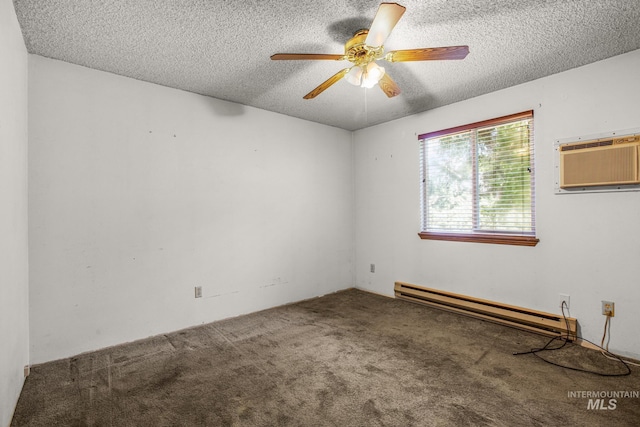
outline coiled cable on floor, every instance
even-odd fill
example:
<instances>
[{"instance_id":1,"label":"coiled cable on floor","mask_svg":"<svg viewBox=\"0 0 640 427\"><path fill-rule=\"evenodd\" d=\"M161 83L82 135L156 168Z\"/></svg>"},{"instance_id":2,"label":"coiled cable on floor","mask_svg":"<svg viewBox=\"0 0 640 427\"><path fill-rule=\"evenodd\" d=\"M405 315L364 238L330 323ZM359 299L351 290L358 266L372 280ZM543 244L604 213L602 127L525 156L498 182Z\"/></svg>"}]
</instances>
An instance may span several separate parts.
<instances>
[{"instance_id":1,"label":"coiled cable on floor","mask_svg":"<svg viewBox=\"0 0 640 427\"><path fill-rule=\"evenodd\" d=\"M606 349L586 339L577 336L577 339L587 342L600 349L603 355L610 359L620 362L625 368L625 372L621 373L604 373L560 364L543 358L539 353L547 351L553 351L562 349L569 341L569 324L565 313L566 301L563 301L561 307L562 311L562 315L566 325L567 335L565 336L561 335L554 337L550 340L541 348L535 348L528 351L512 353L517 356L528 354L532 354L545 362L555 366L576 371L583 372L608 377L630 376L631 370L627 362L615 354L610 352ZM562 345L555 347L550 347L551 344L558 340L562 340ZM605 324L605 335L606 333L606 322Z\"/></svg>"}]
</instances>

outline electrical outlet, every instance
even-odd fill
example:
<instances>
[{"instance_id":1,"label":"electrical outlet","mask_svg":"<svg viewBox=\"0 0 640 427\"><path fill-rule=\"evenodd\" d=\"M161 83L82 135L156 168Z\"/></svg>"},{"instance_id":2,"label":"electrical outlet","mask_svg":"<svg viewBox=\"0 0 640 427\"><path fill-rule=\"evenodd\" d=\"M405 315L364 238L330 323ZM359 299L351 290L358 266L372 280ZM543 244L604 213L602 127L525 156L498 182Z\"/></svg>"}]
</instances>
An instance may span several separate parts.
<instances>
[{"instance_id":1,"label":"electrical outlet","mask_svg":"<svg viewBox=\"0 0 640 427\"><path fill-rule=\"evenodd\" d=\"M202 287L200 286L196 286L195 289L195 298L201 298L202 296Z\"/></svg>"},{"instance_id":2,"label":"electrical outlet","mask_svg":"<svg viewBox=\"0 0 640 427\"><path fill-rule=\"evenodd\" d=\"M370 271L371 273L375 273L375 264L370 264Z\"/></svg>"},{"instance_id":3,"label":"electrical outlet","mask_svg":"<svg viewBox=\"0 0 640 427\"><path fill-rule=\"evenodd\" d=\"M558 304L560 309L562 310L563 301L566 302L566 309L569 310L570 308L570 295L560 293L559 296L559 300Z\"/></svg>"},{"instance_id":4,"label":"electrical outlet","mask_svg":"<svg viewBox=\"0 0 640 427\"><path fill-rule=\"evenodd\" d=\"M602 314L607 316L614 317L615 315L615 303L611 301L604 301L603 299L602 304Z\"/></svg>"}]
</instances>

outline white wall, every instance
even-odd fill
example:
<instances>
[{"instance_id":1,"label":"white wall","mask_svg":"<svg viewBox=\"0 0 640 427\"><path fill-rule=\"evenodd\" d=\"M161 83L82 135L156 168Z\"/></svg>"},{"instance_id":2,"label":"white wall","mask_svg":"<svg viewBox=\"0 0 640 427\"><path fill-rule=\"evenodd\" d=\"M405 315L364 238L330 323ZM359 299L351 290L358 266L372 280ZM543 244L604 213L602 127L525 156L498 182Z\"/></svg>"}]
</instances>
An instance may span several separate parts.
<instances>
[{"instance_id":1,"label":"white wall","mask_svg":"<svg viewBox=\"0 0 640 427\"><path fill-rule=\"evenodd\" d=\"M554 195L553 144L558 139L640 127L640 78L640 50L525 84L356 132L354 142L356 207L356 286L392 296L393 282L399 280L559 314L558 293L570 294L571 315L578 320L584 338L600 343L605 319L600 312L602 299L616 302L616 315L612 320L610 349L628 356L640 357L640 341L637 330L640 301L640 192ZM536 207L539 244L534 248L499 245L419 240L419 187L418 134L514 113L534 109L536 164ZM370 263L376 263L376 273L369 273Z\"/></svg>"},{"instance_id":2,"label":"white wall","mask_svg":"<svg viewBox=\"0 0 640 427\"><path fill-rule=\"evenodd\" d=\"M352 286L353 202L351 132L31 55L29 59L29 180L29 245L30 249L31 361L38 363L315 296ZM203 286L203 299L194 299L194 286Z\"/></svg>"},{"instance_id":3,"label":"white wall","mask_svg":"<svg viewBox=\"0 0 640 427\"><path fill-rule=\"evenodd\" d=\"M0 7L0 426L8 426L24 380L23 367L29 364L28 303L27 203L27 54L11 0L0 0Z\"/></svg>"}]
</instances>

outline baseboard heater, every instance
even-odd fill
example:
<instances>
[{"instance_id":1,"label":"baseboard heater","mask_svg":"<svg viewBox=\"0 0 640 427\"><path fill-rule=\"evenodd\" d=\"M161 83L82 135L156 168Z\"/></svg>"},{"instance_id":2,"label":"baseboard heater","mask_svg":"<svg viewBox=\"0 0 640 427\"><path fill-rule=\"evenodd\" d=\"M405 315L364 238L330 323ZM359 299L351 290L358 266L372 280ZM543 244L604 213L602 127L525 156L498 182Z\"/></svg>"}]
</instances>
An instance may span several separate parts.
<instances>
[{"instance_id":1,"label":"baseboard heater","mask_svg":"<svg viewBox=\"0 0 640 427\"><path fill-rule=\"evenodd\" d=\"M428 288L421 286L403 282L395 282L395 294L397 298L467 315L533 332L551 336L567 336L569 340L576 340L577 322L575 318L565 318L561 315L543 312L463 295Z\"/></svg>"}]
</instances>

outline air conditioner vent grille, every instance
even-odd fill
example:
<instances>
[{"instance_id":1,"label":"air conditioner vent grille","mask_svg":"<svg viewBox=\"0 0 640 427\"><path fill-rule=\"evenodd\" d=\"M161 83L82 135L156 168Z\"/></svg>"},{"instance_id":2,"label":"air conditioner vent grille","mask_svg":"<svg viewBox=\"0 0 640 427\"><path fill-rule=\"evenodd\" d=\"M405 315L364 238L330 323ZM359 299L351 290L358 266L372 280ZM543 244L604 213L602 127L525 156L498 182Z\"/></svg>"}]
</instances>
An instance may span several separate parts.
<instances>
[{"instance_id":1,"label":"air conditioner vent grille","mask_svg":"<svg viewBox=\"0 0 640 427\"><path fill-rule=\"evenodd\" d=\"M602 141L588 142L580 144L573 144L565 145L561 146L561 151L579 150L581 149L590 148L613 145L613 140L605 140L607 141Z\"/></svg>"},{"instance_id":2,"label":"air conditioner vent grille","mask_svg":"<svg viewBox=\"0 0 640 427\"><path fill-rule=\"evenodd\" d=\"M609 140L594 140L560 146L560 188L591 187L614 185L640 185L640 140L636 137L629 138L616 138Z\"/></svg>"}]
</instances>

